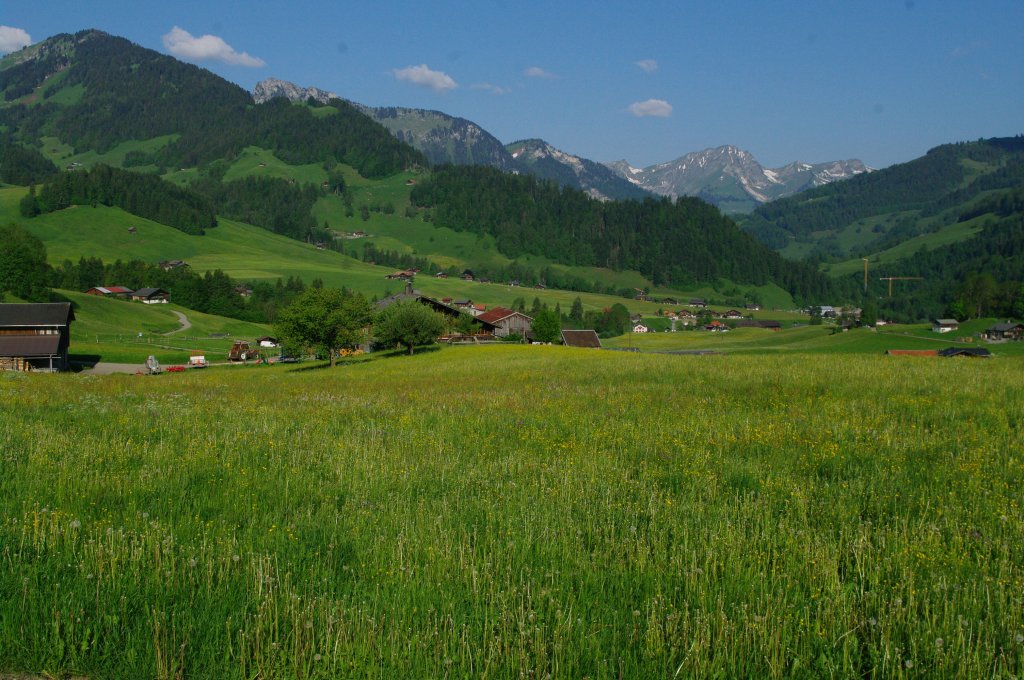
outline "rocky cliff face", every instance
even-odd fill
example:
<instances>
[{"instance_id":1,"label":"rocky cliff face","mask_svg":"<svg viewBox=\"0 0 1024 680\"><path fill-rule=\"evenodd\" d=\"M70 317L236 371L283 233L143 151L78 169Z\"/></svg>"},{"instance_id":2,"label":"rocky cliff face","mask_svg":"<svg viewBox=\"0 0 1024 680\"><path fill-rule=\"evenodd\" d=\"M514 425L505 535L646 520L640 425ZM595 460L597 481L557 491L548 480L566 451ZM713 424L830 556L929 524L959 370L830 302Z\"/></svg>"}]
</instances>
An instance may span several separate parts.
<instances>
[{"instance_id":1,"label":"rocky cliff face","mask_svg":"<svg viewBox=\"0 0 1024 680\"><path fill-rule=\"evenodd\" d=\"M648 191L625 181L609 168L599 163L564 152L539 139L529 139L509 144L507 148L520 171L531 174L579 189L600 200L640 198L649 195Z\"/></svg>"},{"instance_id":2,"label":"rocky cliff face","mask_svg":"<svg viewBox=\"0 0 1024 680\"><path fill-rule=\"evenodd\" d=\"M632 183L655 193L675 198L682 195L697 196L714 203L727 212L749 212L759 204L797 193L803 190L871 171L860 161L855 159L814 164L795 162L776 169L763 168L750 153L732 146L723 146L687 154L672 161L638 169L625 161L611 162L607 166Z\"/></svg>"},{"instance_id":3,"label":"rocky cliff face","mask_svg":"<svg viewBox=\"0 0 1024 680\"><path fill-rule=\"evenodd\" d=\"M349 101L354 106L383 125L397 138L422 152L429 162L437 165L442 163L488 165L507 171L515 170L515 164L501 142L485 130L471 121L436 111L397 107L370 107ZM284 97L292 101L306 101L311 97L321 104L335 98L343 99L336 94L313 87L304 88L285 81L270 78L257 84L253 92L254 101L261 103L275 97Z\"/></svg>"},{"instance_id":4,"label":"rocky cliff face","mask_svg":"<svg viewBox=\"0 0 1024 680\"><path fill-rule=\"evenodd\" d=\"M325 104L332 99L342 99L339 95L314 87L304 88L289 82L272 78L268 78L256 84L253 93L254 100L258 103L263 103L275 97L283 97L293 101L306 101L311 97L320 104Z\"/></svg>"}]
</instances>

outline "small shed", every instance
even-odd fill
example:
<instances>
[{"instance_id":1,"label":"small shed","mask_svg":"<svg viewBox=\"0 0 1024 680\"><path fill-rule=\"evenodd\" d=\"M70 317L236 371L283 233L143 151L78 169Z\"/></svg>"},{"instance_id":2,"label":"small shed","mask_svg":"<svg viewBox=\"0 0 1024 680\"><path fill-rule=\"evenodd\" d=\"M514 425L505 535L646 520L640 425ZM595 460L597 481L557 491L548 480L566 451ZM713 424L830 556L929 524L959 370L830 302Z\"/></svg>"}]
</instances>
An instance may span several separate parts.
<instances>
[{"instance_id":1,"label":"small shed","mask_svg":"<svg viewBox=\"0 0 1024 680\"><path fill-rule=\"evenodd\" d=\"M932 323L932 331L938 333L945 333L957 330L959 329L959 322L955 319L934 319Z\"/></svg>"},{"instance_id":2,"label":"small shed","mask_svg":"<svg viewBox=\"0 0 1024 680\"><path fill-rule=\"evenodd\" d=\"M587 348L601 348L600 338L595 330L562 330L561 333L562 340L564 345L572 347Z\"/></svg>"}]
</instances>

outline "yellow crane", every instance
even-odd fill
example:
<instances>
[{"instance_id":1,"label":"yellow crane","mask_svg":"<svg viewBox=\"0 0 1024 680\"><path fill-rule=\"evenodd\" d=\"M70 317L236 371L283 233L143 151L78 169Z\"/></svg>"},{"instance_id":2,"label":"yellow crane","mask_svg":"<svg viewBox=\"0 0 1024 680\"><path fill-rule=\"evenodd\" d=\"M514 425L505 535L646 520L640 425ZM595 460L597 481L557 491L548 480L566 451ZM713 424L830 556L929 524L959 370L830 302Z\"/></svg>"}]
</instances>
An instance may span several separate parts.
<instances>
[{"instance_id":1,"label":"yellow crane","mask_svg":"<svg viewBox=\"0 0 1024 680\"><path fill-rule=\"evenodd\" d=\"M923 277L879 277L879 280L884 280L888 281L888 297L892 297L893 281L898 280L923 280Z\"/></svg>"}]
</instances>

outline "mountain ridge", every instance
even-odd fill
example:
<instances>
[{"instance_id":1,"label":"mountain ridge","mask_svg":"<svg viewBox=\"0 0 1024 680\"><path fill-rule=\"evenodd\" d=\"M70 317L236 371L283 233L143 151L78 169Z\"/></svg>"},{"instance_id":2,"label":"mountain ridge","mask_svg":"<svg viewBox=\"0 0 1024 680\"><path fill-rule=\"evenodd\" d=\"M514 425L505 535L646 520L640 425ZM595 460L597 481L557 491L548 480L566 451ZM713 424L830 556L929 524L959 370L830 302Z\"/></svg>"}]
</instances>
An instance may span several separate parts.
<instances>
[{"instance_id":1,"label":"mountain ridge","mask_svg":"<svg viewBox=\"0 0 1024 680\"><path fill-rule=\"evenodd\" d=\"M717 205L726 213L749 212L760 204L795 194L806 189L849 178L873 170L857 159L810 164L798 160L774 169L763 167L751 153L731 145L723 145L685 154L673 160L641 168L636 167L624 160L605 163L608 167L635 185L654 193L675 199L681 196L697 196Z\"/></svg>"}]
</instances>

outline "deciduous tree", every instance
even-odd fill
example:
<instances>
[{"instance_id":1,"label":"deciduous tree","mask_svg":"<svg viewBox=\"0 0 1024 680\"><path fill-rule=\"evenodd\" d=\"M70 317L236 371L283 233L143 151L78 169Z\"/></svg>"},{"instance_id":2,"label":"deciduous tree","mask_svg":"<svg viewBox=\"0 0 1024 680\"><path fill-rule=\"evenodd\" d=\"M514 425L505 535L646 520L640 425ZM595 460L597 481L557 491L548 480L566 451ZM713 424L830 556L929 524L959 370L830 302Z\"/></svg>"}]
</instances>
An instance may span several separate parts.
<instances>
[{"instance_id":1,"label":"deciduous tree","mask_svg":"<svg viewBox=\"0 0 1024 680\"><path fill-rule=\"evenodd\" d=\"M338 350L356 346L362 342L372 318L372 307L361 293L325 288L308 288L287 307L280 312L274 328L286 344L312 347L329 356L331 365L335 366Z\"/></svg>"},{"instance_id":2,"label":"deciduous tree","mask_svg":"<svg viewBox=\"0 0 1024 680\"><path fill-rule=\"evenodd\" d=\"M376 339L383 344L389 345L400 344L407 348L410 355L414 353L414 346L433 343L444 330L445 322L441 315L418 302L409 301L396 303L387 307L379 314L374 329Z\"/></svg>"}]
</instances>

